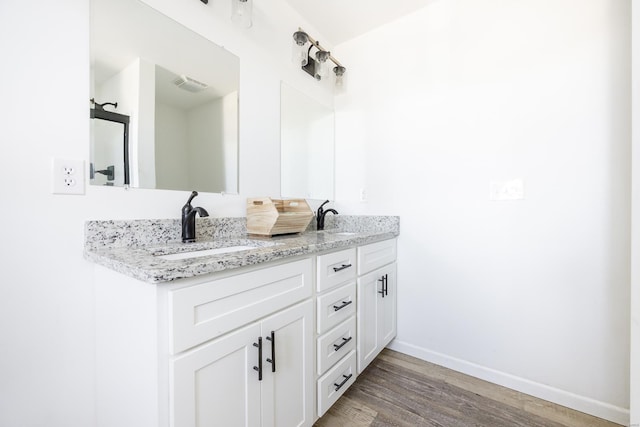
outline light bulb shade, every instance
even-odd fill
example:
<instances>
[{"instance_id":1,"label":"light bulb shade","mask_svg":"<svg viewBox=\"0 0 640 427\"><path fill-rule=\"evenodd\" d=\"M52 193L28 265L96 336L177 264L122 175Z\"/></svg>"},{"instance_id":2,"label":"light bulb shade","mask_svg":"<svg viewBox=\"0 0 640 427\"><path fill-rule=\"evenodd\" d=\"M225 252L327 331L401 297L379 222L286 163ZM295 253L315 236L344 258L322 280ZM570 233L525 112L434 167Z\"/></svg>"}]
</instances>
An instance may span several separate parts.
<instances>
[{"instance_id":1,"label":"light bulb shade","mask_svg":"<svg viewBox=\"0 0 640 427\"><path fill-rule=\"evenodd\" d=\"M337 66L333 68L333 72L334 72L336 77L335 79L335 83L336 87L342 87L344 84L344 73L346 72L346 68L342 66Z\"/></svg>"},{"instance_id":2,"label":"light bulb shade","mask_svg":"<svg viewBox=\"0 0 640 427\"><path fill-rule=\"evenodd\" d=\"M303 67L308 64L308 49L307 45L308 39L308 35L302 31L298 31L293 34L292 56L292 60L295 64Z\"/></svg>"},{"instance_id":3,"label":"light bulb shade","mask_svg":"<svg viewBox=\"0 0 640 427\"><path fill-rule=\"evenodd\" d=\"M329 60L330 52L326 51L320 51L315 54L317 62L316 67L316 75L322 78L328 74L329 68Z\"/></svg>"},{"instance_id":4,"label":"light bulb shade","mask_svg":"<svg viewBox=\"0 0 640 427\"><path fill-rule=\"evenodd\" d=\"M244 28L250 28L252 25L252 6L253 0L232 0L232 15L231 17L232 21Z\"/></svg>"}]
</instances>

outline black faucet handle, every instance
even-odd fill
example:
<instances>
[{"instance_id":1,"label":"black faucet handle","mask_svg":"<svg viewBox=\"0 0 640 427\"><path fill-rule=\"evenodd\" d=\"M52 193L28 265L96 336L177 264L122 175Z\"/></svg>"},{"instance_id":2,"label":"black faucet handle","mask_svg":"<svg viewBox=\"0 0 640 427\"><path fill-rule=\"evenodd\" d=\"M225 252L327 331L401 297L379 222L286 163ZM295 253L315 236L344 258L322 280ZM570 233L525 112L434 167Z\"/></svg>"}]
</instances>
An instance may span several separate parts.
<instances>
[{"instance_id":1,"label":"black faucet handle","mask_svg":"<svg viewBox=\"0 0 640 427\"><path fill-rule=\"evenodd\" d=\"M210 216L207 210L201 207L191 207L191 201L199 194L195 191L193 191L187 202L182 209L182 242L184 243L196 241L196 215L200 215L202 217Z\"/></svg>"},{"instance_id":2,"label":"black faucet handle","mask_svg":"<svg viewBox=\"0 0 640 427\"><path fill-rule=\"evenodd\" d=\"M325 217L328 212L333 212L331 213L337 214L337 211L334 209L330 209L324 210L323 206L330 202L327 200L321 204L318 208L316 216L316 229L319 230L323 230L324 228L324 223Z\"/></svg>"},{"instance_id":3,"label":"black faucet handle","mask_svg":"<svg viewBox=\"0 0 640 427\"><path fill-rule=\"evenodd\" d=\"M191 202L198 194L198 192L193 190L189 198L185 204L182 208L182 219L184 223L184 221L186 217L193 209Z\"/></svg>"},{"instance_id":4,"label":"black faucet handle","mask_svg":"<svg viewBox=\"0 0 640 427\"><path fill-rule=\"evenodd\" d=\"M198 192L193 190L187 202L186 201L186 205L190 205L192 200L197 196L198 196Z\"/></svg>"},{"instance_id":5,"label":"black faucet handle","mask_svg":"<svg viewBox=\"0 0 640 427\"><path fill-rule=\"evenodd\" d=\"M329 203L329 200L326 200L318 207L317 212L317 216L321 216L324 211L324 206Z\"/></svg>"}]
</instances>

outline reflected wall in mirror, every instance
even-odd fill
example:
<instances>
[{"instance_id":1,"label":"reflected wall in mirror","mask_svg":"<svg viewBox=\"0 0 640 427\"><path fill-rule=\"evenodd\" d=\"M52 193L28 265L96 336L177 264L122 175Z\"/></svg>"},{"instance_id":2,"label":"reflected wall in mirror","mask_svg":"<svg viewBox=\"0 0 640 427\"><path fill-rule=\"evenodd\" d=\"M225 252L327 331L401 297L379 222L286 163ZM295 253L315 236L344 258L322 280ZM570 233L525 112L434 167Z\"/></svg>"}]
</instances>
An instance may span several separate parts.
<instances>
[{"instance_id":1,"label":"reflected wall in mirror","mask_svg":"<svg viewBox=\"0 0 640 427\"><path fill-rule=\"evenodd\" d=\"M281 193L282 197L296 197L312 199L334 199L334 110L282 82L281 87Z\"/></svg>"},{"instance_id":2,"label":"reflected wall in mirror","mask_svg":"<svg viewBox=\"0 0 640 427\"><path fill-rule=\"evenodd\" d=\"M239 58L148 6L138 0L91 0L91 65L92 87L91 98L95 99L95 105L102 104L105 112L113 112L130 118L128 141L129 180L131 187L212 192L238 193L238 110ZM91 184L125 186L124 140L123 127L115 123L108 123L97 117L91 119Z\"/></svg>"}]
</instances>

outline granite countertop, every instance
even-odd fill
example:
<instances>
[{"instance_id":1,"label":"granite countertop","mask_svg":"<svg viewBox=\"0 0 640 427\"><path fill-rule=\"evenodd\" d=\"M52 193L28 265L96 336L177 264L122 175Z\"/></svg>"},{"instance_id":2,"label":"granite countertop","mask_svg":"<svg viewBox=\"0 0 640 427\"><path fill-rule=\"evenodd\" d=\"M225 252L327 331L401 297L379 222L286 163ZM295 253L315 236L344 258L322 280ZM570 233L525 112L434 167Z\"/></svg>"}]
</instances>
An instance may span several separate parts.
<instances>
[{"instance_id":1,"label":"granite countertop","mask_svg":"<svg viewBox=\"0 0 640 427\"><path fill-rule=\"evenodd\" d=\"M195 243L181 243L176 233L175 220L95 221L88 221L85 227L85 259L145 282L155 284L279 260L376 242L397 237L399 233L399 217L364 217L343 217L330 222L324 232L310 229L301 234L266 237L247 235L243 225L244 218L206 219L198 224L201 230ZM231 246L251 246L250 249L191 258L173 260L160 257L168 254L222 248ZM229 230L220 234L220 229Z\"/></svg>"}]
</instances>

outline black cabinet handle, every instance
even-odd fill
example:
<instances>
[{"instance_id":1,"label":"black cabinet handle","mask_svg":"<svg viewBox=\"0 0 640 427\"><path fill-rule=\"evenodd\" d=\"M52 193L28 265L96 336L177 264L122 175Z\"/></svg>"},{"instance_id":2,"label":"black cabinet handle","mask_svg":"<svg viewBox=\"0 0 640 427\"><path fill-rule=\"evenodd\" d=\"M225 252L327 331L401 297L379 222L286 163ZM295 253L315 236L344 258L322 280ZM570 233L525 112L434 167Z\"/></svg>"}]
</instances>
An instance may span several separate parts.
<instances>
[{"instance_id":1,"label":"black cabinet handle","mask_svg":"<svg viewBox=\"0 0 640 427\"><path fill-rule=\"evenodd\" d=\"M338 306L334 305L333 307L335 311L338 311L351 304L352 304L353 301L349 300L351 301L342 301L342 305Z\"/></svg>"},{"instance_id":2,"label":"black cabinet handle","mask_svg":"<svg viewBox=\"0 0 640 427\"><path fill-rule=\"evenodd\" d=\"M339 344L333 344L334 348L334 352L335 350L336 352L342 348L345 345L352 340L352 338L351 336L347 338L342 338L343 342Z\"/></svg>"},{"instance_id":3,"label":"black cabinet handle","mask_svg":"<svg viewBox=\"0 0 640 427\"><path fill-rule=\"evenodd\" d=\"M275 332L273 331L272 330L270 336L266 337L266 341L267 340L271 342L271 358L267 358L266 361L272 364L272 372L276 372L275 350Z\"/></svg>"},{"instance_id":4,"label":"black cabinet handle","mask_svg":"<svg viewBox=\"0 0 640 427\"><path fill-rule=\"evenodd\" d=\"M258 372L258 380L262 382L262 337L258 337L258 343L253 343L253 346L258 348L258 366L255 366L252 368Z\"/></svg>"},{"instance_id":5,"label":"black cabinet handle","mask_svg":"<svg viewBox=\"0 0 640 427\"><path fill-rule=\"evenodd\" d=\"M385 279L383 275L381 278L376 281L381 282L382 282L382 286L380 291L377 291L377 293L381 294L383 299L385 296Z\"/></svg>"},{"instance_id":6,"label":"black cabinet handle","mask_svg":"<svg viewBox=\"0 0 640 427\"><path fill-rule=\"evenodd\" d=\"M342 266L340 267L333 267L334 272L337 272L343 270L352 266L352 264L342 264Z\"/></svg>"},{"instance_id":7,"label":"black cabinet handle","mask_svg":"<svg viewBox=\"0 0 640 427\"><path fill-rule=\"evenodd\" d=\"M388 294L388 274L385 274L384 277L384 295L387 296Z\"/></svg>"},{"instance_id":8,"label":"black cabinet handle","mask_svg":"<svg viewBox=\"0 0 640 427\"><path fill-rule=\"evenodd\" d=\"M335 390L336 391L337 391L351 378L353 374L349 374L347 377L347 375L343 375L344 380L339 384L335 384L334 382Z\"/></svg>"}]
</instances>

